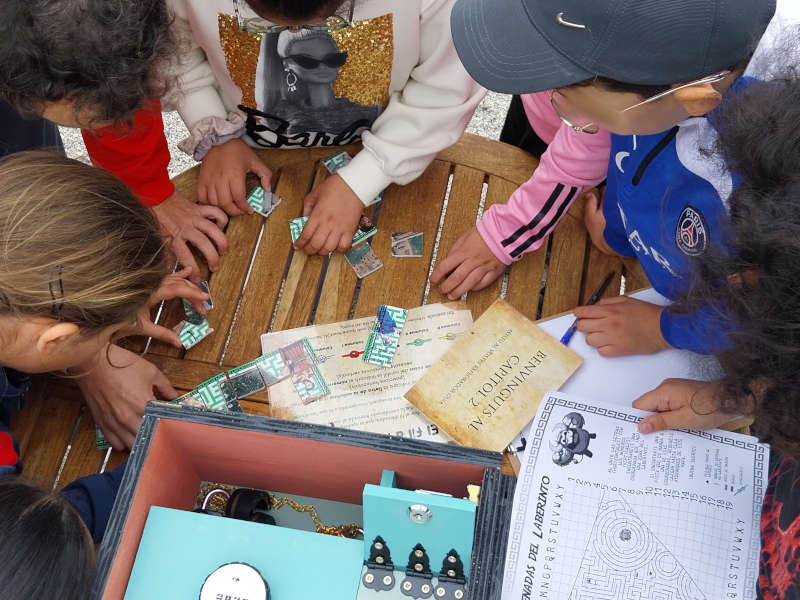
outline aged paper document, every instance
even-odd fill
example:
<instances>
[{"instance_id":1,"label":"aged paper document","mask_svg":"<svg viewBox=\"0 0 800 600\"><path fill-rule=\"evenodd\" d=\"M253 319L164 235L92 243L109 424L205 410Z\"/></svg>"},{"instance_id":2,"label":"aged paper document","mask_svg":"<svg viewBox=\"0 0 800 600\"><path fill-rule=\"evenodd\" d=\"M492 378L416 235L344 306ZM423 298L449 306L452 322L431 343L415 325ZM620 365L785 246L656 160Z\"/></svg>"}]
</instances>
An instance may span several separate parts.
<instances>
[{"instance_id":1,"label":"aged paper document","mask_svg":"<svg viewBox=\"0 0 800 600\"><path fill-rule=\"evenodd\" d=\"M530 422L544 393L560 387L581 364L582 359L562 344L552 338L503 300L497 300L453 346L430 371L423 376L406 394L406 398L458 442L467 446L502 452L511 441Z\"/></svg>"},{"instance_id":2,"label":"aged paper document","mask_svg":"<svg viewBox=\"0 0 800 600\"><path fill-rule=\"evenodd\" d=\"M447 442L452 440L404 398L406 392L454 343L461 334L469 330L472 324L471 312L463 302L429 305L409 310L397 353L390 368L363 363L361 358L375 319L370 317L326 325L319 325L265 334L261 336L262 352L266 354L306 337L320 360L319 368L330 389L330 395L310 404L303 405L288 380L269 387L271 413L274 417L426 440Z\"/></svg>"}]
</instances>

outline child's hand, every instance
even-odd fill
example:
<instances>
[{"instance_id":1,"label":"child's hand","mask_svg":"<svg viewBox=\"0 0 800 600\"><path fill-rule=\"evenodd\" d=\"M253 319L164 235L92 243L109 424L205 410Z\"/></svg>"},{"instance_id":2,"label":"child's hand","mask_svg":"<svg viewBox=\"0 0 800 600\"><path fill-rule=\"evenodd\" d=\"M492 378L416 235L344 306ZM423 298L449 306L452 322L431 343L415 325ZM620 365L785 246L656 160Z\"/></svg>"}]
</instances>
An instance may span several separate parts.
<instances>
[{"instance_id":1,"label":"child's hand","mask_svg":"<svg viewBox=\"0 0 800 600\"><path fill-rule=\"evenodd\" d=\"M589 234L592 242L601 252L614 256L619 255L608 244L604 237L604 232L606 224L606 220L602 210L602 205L603 197L599 189L593 188L584 192L583 196L585 200L584 209L584 223Z\"/></svg>"},{"instance_id":2,"label":"child's hand","mask_svg":"<svg viewBox=\"0 0 800 600\"><path fill-rule=\"evenodd\" d=\"M182 270L171 274L166 277L159 288L153 293L146 306L142 307L137 317L137 321L135 325L120 332L121 337L129 335L140 335L156 339L180 348L182 347L179 337L172 329L155 324L152 320L151 309L164 300L179 298L188 300L199 314L205 315L207 312L202 303L208 299L208 294L202 291L199 287L187 280L190 270L185 268Z\"/></svg>"},{"instance_id":3,"label":"child's hand","mask_svg":"<svg viewBox=\"0 0 800 600\"><path fill-rule=\"evenodd\" d=\"M228 219L224 212L215 207L198 205L190 201L177 191L171 196L153 209L163 234L171 238L171 245L176 258L182 266L189 269L188 277L194 281L200 281L200 270L189 247L189 243L202 253L211 271L216 271L219 266L219 257L227 251L228 245L223 229L227 223Z\"/></svg>"},{"instance_id":4,"label":"child's hand","mask_svg":"<svg viewBox=\"0 0 800 600\"><path fill-rule=\"evenodd\" d=\"M451 300L457 299L469 291L483 289L492 283L504 272L506 265L495 256L480 236L477 227L473 227L455 242L447 257L437 265L431 276L431 283L439 286L441 292Z\"/></svg>"},{"instance_id":5,"label":"child's hand","mask_svg":"<svg viewBox=\"0 0 800 600\"><path fill-rule=\"evenodd\" d=\"M602 356L611 357L635 354L651 354L670 347L661 334L660 319L664 307L624 296L618 296L611 298L604 298L594 305L579 307L574 310L575 316L579 319L577 329L587 334L586 340L589 345L596 347Z\"/></svg>"},{"instance_id":6,"label":"child's hand","mask_svg":"<svg viewBox=\"0 0 800 600\"><path fill-rule=\"evenodd\" d=\"M738 417L715 410L719 382L709 382L684 379L666 379L655 389L643 395L633 403L633 407L641 410L660 413L648 417L639 422L638 427L639 431L645 434L666 429L688 429L703 430L718 427Z\"/></svg>"},{"instance_id":7,"label":"child's hand","mask_svg":"<svg viewBox=\"0 0 800 600\"><path fill-rule=\"evenodd\" d=\"M77 380L95 422L111 445L118 450L131 447L140 424L147 401L154 398L154 388L163 399L174 399L178 394L164 374L154 365L137 355L115 345L105 347L89 363L78 368L84 375Z\"/></svg>"},{"instance_id":8,"label":"child's hand","mask_svg":"<svg viewBox=\"0 0 800 600\"><path fill-rule=\"evenodd\" d=\"M246 203L246 176L250 171L260 178L262 187L266 190L271 190L271 171L248 145L240 139L234 139L211 149L204 158L201 165L197 191L199 203L220 207L229 215L253 214L254 210Z\"/></svg>"},{"instance_id":9,"label":"child's hand","mask_svg":"<svg viewBox=\"0 0 800 600\"><path fill-rule=\"evenodd\" d=\"M353 237L364 209L364 204L340 176L334 174L308 194L304 201L303 216L310 216L301 235L294 244L295 248L309 254L326 254L336 251L344 252L350 249Z\"/></svg>"}]
</instances>

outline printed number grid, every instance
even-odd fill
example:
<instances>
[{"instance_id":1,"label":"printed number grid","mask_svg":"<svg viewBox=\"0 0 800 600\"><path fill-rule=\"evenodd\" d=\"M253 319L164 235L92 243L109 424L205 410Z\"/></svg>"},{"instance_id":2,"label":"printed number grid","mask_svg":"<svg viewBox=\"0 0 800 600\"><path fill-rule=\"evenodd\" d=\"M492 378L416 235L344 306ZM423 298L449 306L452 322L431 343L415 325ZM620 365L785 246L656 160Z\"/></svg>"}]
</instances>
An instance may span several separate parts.
<instances>
[{"instance_id":1,"label":"printed number grid","mask_svg":"<svg viewBox=\"0 0 800 600\"><path fill-rule=\"evenodd\" d=\"M694 512L681 509L681 503L671 498L647 498L647 507L635 497L622 493L622 497L651 532L687 571L694 582L709 600L724 596L728 560L735 530L735 517L725 514L724 509L708 506L698 506ZM583 598L571 597L592 530L580 516L589 513L597 514L604 491L574 486L565 492L565 500L558 518L558 545L568 559L554 562L550 586L550 597L568 600L587 600ZM526 513L534 504L538 489L533 483L535 460L525 462L518 479L517 494L521 494L518 503L526 507L511 525L506 572L523 571L529 549L521 547ZM540 417L533 426L529 437L530 451L537 455L543 444L554 406L558 406L611 416L627 422L637 422L638 418L627 413L608 411L550 397L545 400ZM598 595L597 600L640 600L634 596ZM743 587L743 600L753 597L755 587L747 580ZM735 445L755 451L757 457L763 456L763 447L753 444ZM507 578L504 589L504 596L510 594L510 582ZM550 491L551 503L555 496L555 486ZM575 511L576 518L570 517L570 507ZM547 544L541 544L540 557ZM685 600L679 596L668 600Z\"/></svg>"}]
</instances>

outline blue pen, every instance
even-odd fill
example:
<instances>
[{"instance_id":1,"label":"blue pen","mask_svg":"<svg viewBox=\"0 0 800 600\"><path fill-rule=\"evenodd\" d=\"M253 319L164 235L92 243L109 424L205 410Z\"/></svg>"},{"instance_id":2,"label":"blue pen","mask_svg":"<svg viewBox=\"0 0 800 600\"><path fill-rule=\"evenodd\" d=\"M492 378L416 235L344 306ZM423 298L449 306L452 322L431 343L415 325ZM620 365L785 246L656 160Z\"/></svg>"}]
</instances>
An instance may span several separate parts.
<instances>
[{"instance_id":1,"label":"blue pen","mask_svg":"<svg viewBox=\"0 0 800 600\"><path fill-rule=\"evenodd\" d=\"M587 303L587 305L593 305L598 301L610 283L616 273L613 271L608 273L600 285L595 291ZM577 328L579 319L576 318L572 324L559 341L563 344L567 346Z\"/></svg>"}]
</instances>

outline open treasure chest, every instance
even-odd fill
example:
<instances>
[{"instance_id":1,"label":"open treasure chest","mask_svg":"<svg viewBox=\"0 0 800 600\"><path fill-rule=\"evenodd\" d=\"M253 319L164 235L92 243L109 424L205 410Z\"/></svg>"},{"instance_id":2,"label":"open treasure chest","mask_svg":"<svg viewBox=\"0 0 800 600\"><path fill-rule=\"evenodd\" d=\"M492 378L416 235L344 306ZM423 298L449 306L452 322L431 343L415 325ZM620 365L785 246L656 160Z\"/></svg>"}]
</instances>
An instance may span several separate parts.
<instances>
[{"instance_id":1,"label":"open treasure chest","mask_svg":"<svg viewBox=\"0 0 800 600\"><path fill-rule=\"evenodd\" d=\"M234 413L217 413L150 403L132 451L99 556L93 598L109 600L180 599L221 600L291 600L318 598L349 600L394 599L499 600L515 479L500 474L501 456L493 452Z\"/></svg>"}]
</instances>

